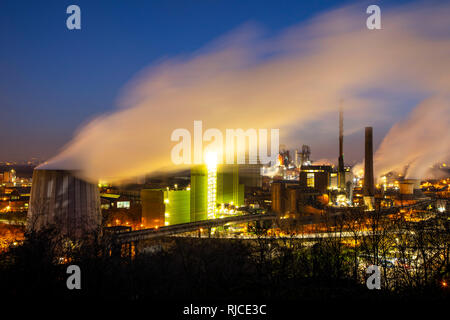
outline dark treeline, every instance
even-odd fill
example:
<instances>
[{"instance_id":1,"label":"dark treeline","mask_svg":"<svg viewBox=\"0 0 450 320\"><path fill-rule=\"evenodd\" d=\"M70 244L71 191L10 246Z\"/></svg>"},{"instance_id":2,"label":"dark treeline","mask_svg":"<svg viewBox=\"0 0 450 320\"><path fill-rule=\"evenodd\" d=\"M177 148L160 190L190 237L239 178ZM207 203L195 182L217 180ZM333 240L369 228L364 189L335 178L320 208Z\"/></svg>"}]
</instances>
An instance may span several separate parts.
<instances>
[{"instance_id":1,"label":"dark treeline","mask_svg":"<svg viewBox=\"0 0 450 320\"><path fill-rule=\"evenodd\" d=\"M1 294L8 298L21 298L52 297L60 299L90 299L94 298L134 300L176 300L189 301L200 300L259 299L274 301L347 299L362 300L403 300L408 299L443 300L449 298L449 290L442 285L448 278L450 245L449 220L445 214L417 223L413 223L400 214L394 217L383 217L375 212L370 214L344 215L338 219L333 219L321 226L335 235L314 240L297 239L296 235L306 227L297 225L295 220L280 221L278 226L284 233L282 237L269 235L267 226L255 225L249 227L256 237L252 239L190 238L175 237L159 239L135 248L133 256L110 254L115 251L105 239L94 239L78 244L58 238L51 229L35 234L29 234L22 244L11 248L0 256L0 278ZM365 283L366 276L365 267L369 264L378 264L382 271L382 290L369 290ZM66 269L71 263L81 267L82 290L68 290L66 286ZM395 255L397 263L390 264Z\"/></svg>"}]
</instances>

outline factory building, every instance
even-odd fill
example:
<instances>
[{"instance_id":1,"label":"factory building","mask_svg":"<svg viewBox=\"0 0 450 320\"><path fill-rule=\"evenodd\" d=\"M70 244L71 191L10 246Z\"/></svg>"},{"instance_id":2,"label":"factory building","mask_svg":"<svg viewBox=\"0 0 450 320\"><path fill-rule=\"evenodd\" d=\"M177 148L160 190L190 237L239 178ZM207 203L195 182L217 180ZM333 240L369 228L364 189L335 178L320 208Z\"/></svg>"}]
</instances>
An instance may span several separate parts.
<instances>
[{"instance_id":1,"label":"factory building","mask_svg":"<svg viewBox=\"0 0 450 320\"><path fill-rule=\"evenodd\" d=\"M239 170L239 181L247 188L261 188L262 186L262 174L261 176L262 165L260 164L240 164L239 166L238 164Z\"/></svg>"},{"instance_id":2,"label":"factory building","mask_svg":"<svg viewBox=\"0 0 450 320\"><path fill-rule=\"evenodd\" d=\"M28 210L30 194L30 187L0 187L0 212L4 213L11 212L23 212Z\"/></svg>"},{"instance_id":3,"label":"factory building","mask_svg":"<svg viewBox=\"0 0 450 320\"><path fill-rule=\"evenodd\" d=\"M339 185L338 172L334 172L334 171L330 173L330 177L329 188L332 190L339 190ZM344 176L346 183L346 185L353 180L354 177L352 171L351 172L351 167L345 166L344 169Z\"/></svg>"},{"instance_id":4,"label":"factory building","mask_svg":"<svg viewBox=\"0 0 450 320\"><path fill-rule=\"evenodd\" d=\"M260 162L259 156L256 156L256 158L250 158L250 156L247 152L245 155L245 163L237 165L238 174L239 182L245 186L246 192L250 189L257 188L262 188L262 178L261 171L263 166ZM224 170L230 170L226 167L230 165L223 165ZM235 165L231 165L231 166L237 167Z\"/></svg>"},{"instance_id":5,"label":"factory building","mask_svg":"<svg viewBox=\"0 0 450 320\"><path fill-rule=\"evenodd\" d=\"M244 185L239 182L239 165L217 165L217 167L213 167L205 165L199 165L191 167L191 186L183 190L161 189L145 189L141 190L142 215L142 223L147 227L152 227L192 222L215 218L216 217L227 213L224 207L229 206L238 207L244 205Z\"/></svg>"},{"instance_id":6,"label":"factory building","mask_svg":"<svg viewBox=\"0 0 450 320\"><path fill-rule=\"evenodd\" d=\"M142 214L142 224L147 227L153 227L183 223L191 222L191 208L190 204L191 200L191 194L189 190L175 190L153 189L142 189L141 192Z\"/></svg>"},{"instance_id":7,"label":"factory building","mask_svg":"<svg viewBox=\"0 0 450 320\"><path fill-rule=\"evenodd\" d=\"M4 173L0 173L0 182L5 183L14 183L16 180L16 173L14 169L11 169L13 170L2 172Z\"/></svg>"},{"instance_id":8,"label":"factory building","mask_svg":"<svg viewBox=\"0 0 450 320\"><path fill-rule=\"evenodd\" d=\"M142 189L141 192L142 216L142 223L146 226L160 226L164 225L165 219L164 193L164 190L160 189Z\"/></svg>"},{"instance_id":9,"label":"factory building","mask_svg":"<svg viewBox=\"0 0 450 320\"><path fill-rule=\"evenodd\" d=\"M306 212L305 206L311 205L315 206L324 204L323 201L328 199L328 197L319 192L315 189L308 187L303 187L291 180L282 180L278 181L274 181L271 186L271 195L272 211L283 216L286 214L297 214L302 212Z\"/></svg>"},{"instance_id":10,"label":"factory building","mask_svg":"<svg viewBox=\"0 0 450 320\"><path fill-rule=\"evenodd\" d=\"M220 166L217 175L217 204L235 204L239 206L244 205L244 184L240 183L242 178L241 177L242 165L227 165L225 164ZM258 177L261 177L260 173Z\"/></svg>"},{"instance_id":11,"label":"factory building","mask_svg":"<svg viewBox=\"0 0 450 320\"><path fill-rule=\"evenodd\" d=\"M332 171L332 167L327 165L310 165L308 166L302 166L300 172L299 183L301 187L306 188L312 188L316 190L321 193L327 193L330 185L330 178Z\"/></svg>"},{"instance_id":12,"label":"factory building","mask_svg":"<svg viewBox=\"0 0 450 320\"><path fill-rule=\"evenodd\" d=\"M191 193L191 222L213 218L216 213L216 208L223 205L244 206L244 184L240 183L240 165L232 165L224 164L213 167L205 165L193 167L191 170L191 185L190 189Z\"/></svg>"}]
</instances>

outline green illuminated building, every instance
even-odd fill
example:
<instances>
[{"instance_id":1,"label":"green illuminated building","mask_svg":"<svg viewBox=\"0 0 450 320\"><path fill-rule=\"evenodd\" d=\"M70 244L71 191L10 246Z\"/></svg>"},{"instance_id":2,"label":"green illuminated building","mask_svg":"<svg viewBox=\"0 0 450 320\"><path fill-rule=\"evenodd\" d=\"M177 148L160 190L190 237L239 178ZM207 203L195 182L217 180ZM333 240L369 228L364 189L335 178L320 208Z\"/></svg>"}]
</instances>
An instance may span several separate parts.
<instances>
[{"instance_id":1,"label":"green illuminated building","mask_svg":"<svg viewBox=\"0 0 450 320\"><path fill-rule=\"evenodd\" d=\"M216 203L217 205L226 204L231 204L237 206L244 206L244 185L239 183L239 165L225 165L218 165L217 172L217 186ZM208 189L208 170L206 165L199 165L191 168L191 195L190 193L191 222L203 220L207 219Z\"/></svg>"},{"instance_id":2,"label":"green illuminated building","mask_svg":"<svg viewBox=\"0 0 450 320\"><path fill-rule=\"evenodd\" d=\"M142 211L143 223L148 227L171 225L206 220L208 216L208 170L207 165L198 165L191 168L191 181L190 188L183 190L147 189L141 190ZM227 204L229 205L240 206L244 205L244 185L239 183L239 169L238 165L218 165L217 170L215 187L209 191L215 191L215 197L210 197L209 201L215 203L216 207Z\"/></svg>"},{"instance_id":3,"label":"green illuminated building","mask_svg":"<svg viewBox=\"0 0 450 320\"><path fill-rule=\"evenodd\" d=\"M188 190L165 190L164 193L165 215L165 225L172 225L177 224L186 223L190 222L190 196L191 192Z\"/></svg>"},{"instance_id":4,"label":"green illuminated building","mask_svg":"<svg viewBox=\"0 0 450 320\"><path fill-rule=\"evenodd\" d=\"M219 166L217 176L217 204L232 204L238 206L244 205L244 185L239 183L239 169L238 165L225 165L227 164Z\"/></svg>"},{"instance_id":5,"label":"green illuminated building","mask_svg":"<svg viewBox=\"0 0 450 320\"><path fill-rule=\"evenodd\" d=\"M191 167L190 205L190 221L193 222L207 219L207 182L208 174L207 169L205 165L199 165Z\"/></svg>"}]
</instances>

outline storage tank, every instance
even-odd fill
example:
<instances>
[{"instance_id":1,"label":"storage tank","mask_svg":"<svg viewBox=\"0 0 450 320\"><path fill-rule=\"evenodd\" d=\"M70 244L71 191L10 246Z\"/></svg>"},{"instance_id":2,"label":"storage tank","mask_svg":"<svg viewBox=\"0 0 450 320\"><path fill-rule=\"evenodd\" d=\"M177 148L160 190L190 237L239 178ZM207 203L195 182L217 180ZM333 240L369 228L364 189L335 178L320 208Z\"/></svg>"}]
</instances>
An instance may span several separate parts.
<instances>
[{"instance_id":1,"label":"storage tank","mask_svg":"<svg viewBox=\"0 0 450 320\"><path fill-rule=\"evenodd\" d=\"M190 190L164 190L165 214L165 219L166 225L172 225L186 223L190 223Z\"/></svg>"},{"instance_id":2,"label":"storage tank","mask_svg":"<svg viewBox=\"0 0 450 320\"><path fill-rule=\"evenodd\" d=\"M206 165L198 165L191 168L191 176L190 209L190 221L192 222L206 220L207 218L207 208L208 200L207 196L208 192L208 173Z\"/></svg>"},{"instance_id":3,"label":"storage tank","mask_svg":"<svg viewBox=\"0 0 450 320\"><path fill-rule=\"evenodd\" d=\"M27 217L27 227L29 231L39 231L51 227L55 227L59 235L75 239L80 239L88 235L92 235L99 232L102 220L98 187L75 176L74 171L60 170L51 170L35 169L33 175L30 202Z\"/></svg>"}]
</instances>

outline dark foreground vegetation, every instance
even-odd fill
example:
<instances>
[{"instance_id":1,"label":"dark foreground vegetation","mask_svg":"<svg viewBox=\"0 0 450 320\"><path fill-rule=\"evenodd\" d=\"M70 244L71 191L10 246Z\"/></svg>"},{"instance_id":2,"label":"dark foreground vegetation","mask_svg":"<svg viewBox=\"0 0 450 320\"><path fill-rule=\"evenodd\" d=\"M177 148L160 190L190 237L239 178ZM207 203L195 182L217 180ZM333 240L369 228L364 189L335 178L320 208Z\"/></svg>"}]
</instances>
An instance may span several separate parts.
<instances>
[{"instance_id":1,"label":"dark foreground vegetation","mask_svg":"<svg viewBox=\"0 0 450 320\"><path fill-rule=\"evenodd\" d=\"M136 247L132 256L111 254L115 249L98 239L77 245L66 241L55 241L55 234L50 230L36 234L29 234L22 244L12 247L0 256L0 291L3 298L83 300L106 299L130 301L138 300L193 301L324 301L357 300L362 301L449 300L450 290L442 284L449 271L448 256L449 243L445 242L437 245L445 251L431 251L429 256L444 263L437 269L426 260L423 267L405 270L404 265L393 268L384 265L382 276L393 279L386 281L382 278L382 290L369 290L365 283L366 274L356 251L373 252L375 245L382 249L386 241L366 239L355 247L347 245L339 239L323 239L312 244L290 237L281 238L266 237L266 231L256 230L257 239L170 238L160 239L146 244L146 249ZM81 290L67 290L67 266L73 264L81 267ZM432 236L422 241L437 241ZM406 276L404 272L409 272L411 276Z\"/></svg>"}]
</instances>

